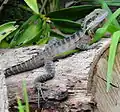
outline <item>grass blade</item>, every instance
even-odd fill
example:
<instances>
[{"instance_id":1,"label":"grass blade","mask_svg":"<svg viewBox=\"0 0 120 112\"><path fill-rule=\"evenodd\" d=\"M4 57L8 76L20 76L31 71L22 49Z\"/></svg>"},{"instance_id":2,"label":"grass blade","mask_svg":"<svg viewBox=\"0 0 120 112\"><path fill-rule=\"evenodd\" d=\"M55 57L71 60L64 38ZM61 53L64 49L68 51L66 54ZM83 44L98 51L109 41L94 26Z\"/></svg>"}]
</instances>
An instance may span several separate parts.
<instances>
[{"instance_id":1,"label":"grass blade","mask_svg":"<svg viewBox=\"0 0 120 112\"><path fill-rule=\"evenodd\" d=\"M24 112L24 108L21 101L19 97L17 95L17 99L18 107L19 112Z\"/></svg>"},{"instance_id":2,"label":"grass blade","mask_svg":"<svg viewBox=\"0 0 120 112\"><path fill-rule=\"evenodd\" d=\"M108 65L107 76L107 92L108 92L110 88L110 84L112 81L112 73L114 62L116 52L117 46L120 36L120 31L118 31L113 34L111 43L109 53Z\"/></svg>"},{"instance_id":3,"label":"grass blade","mask_svg":"<svg viewBox=\"0 0 120 112\"><path fill-rule=\"evenodd\" d=\"M109 18L112 14L112 12L110 8L108 7L107 3L103 0L99 0L99 4L100 3L102 8L107 10L108 12L108 20ZM116 27L120 27L120 26L117 20L115 18L113 22L113 23Z\"/></svg>"},{"instance_id":4,"label":"grass blade","mask_svg":"<svg viewBox=\"0 0 120 112\"><path fill-rule=\"evenodd\" d=\"M96 34L95 32L94 40L93 38L92 43L97 41L101 39L108 30L109 29L110 31L110 27L109 27L114 20L120 15L120 8L118 8L109 18L107 22L106 22L102 28L97 29ZM120 26L119 28L115 29L114 32L117 30L120 30ZM112 31L111 33L113 33Z\"/></svg>"},{"instance_id":5,"label":"grass blade","mask_svg":"<svg viewBox=\"0 0 120 112\"><path fill-rule=\"evenodd\" d=\"M30 112L29 109L28 96L27 94L26 83L24 80L22 84L24 99L25 102L25 106L26 112Z\"/></svg>"}]
</instances>

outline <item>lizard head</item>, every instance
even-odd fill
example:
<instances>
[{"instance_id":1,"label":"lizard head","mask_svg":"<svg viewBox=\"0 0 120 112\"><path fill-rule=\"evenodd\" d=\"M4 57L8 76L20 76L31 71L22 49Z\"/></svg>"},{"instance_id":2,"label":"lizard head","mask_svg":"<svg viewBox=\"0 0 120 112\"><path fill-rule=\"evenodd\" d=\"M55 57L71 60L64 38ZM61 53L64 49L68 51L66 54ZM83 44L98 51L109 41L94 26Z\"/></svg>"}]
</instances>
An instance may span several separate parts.
<instances>
[{"instance_id":1,"label":"lizard head","mask_svg":"<svg viewBox=\"0 0 120 112\"><path fill-rule=\"evenodd\" d=\"M83 22L83 30L86 31L90 31L88 30L92 31L95 31L102 23L105 19L107 17L108 13L105 9L95 9L95 10L85 17L84 21Z\"/></svg>"}]
</instances>

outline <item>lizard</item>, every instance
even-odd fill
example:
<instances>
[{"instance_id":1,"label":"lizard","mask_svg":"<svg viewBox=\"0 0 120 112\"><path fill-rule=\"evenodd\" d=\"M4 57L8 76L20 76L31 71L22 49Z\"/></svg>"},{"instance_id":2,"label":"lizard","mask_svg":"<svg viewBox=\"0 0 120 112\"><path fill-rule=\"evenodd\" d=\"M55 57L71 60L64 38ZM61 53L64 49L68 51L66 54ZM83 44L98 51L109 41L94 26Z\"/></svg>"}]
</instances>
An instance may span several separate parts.
<instances>
[{"instance_id":1,"label":"lizard","mask_svg":"<svg viewBox=\"0 0 120 112\"><path fill-rule=\"evenodd\" d=\"M106 10L102 9L95 9L95 10L85 17L84 21L83 22L83 26L82 30L76 32L72 35L64 38L65 39L54 41L49 42L45 47L44 50L40 51L39 54L24 62L17 65L15 65L4 70L5 77L8 77L15 74L31 70L37 68L38 68L44 65L45 66L46 74L39 76L34 80L35 88L39 89L39 83L42 83L53 78L55 74L55 67L53 61L56 56L61 53L63 53L70 50L75 50L73 49L77 48L81 50L86 50L90 49L95 48L97 44L95 42L93 45L89 45L90 40L91 40L90 36L86 36L86 33L88 33L88 35L91 35L91 31L92 31L96 30L100 23L101 24L103 22L108 14L108 12ZM65 94L67 93L62 93ZM65 96L67 96L66 94ZM57 99L59 99L58 97Z\"/></svg>"}]
</instances>

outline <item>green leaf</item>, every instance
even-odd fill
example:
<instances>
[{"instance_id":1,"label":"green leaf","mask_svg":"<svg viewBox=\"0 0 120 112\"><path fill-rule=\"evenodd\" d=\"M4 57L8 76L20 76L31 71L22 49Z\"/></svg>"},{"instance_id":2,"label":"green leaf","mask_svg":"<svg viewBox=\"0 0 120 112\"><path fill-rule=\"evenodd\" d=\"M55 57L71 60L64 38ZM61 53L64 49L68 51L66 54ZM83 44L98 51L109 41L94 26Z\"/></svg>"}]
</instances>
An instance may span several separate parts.
<instances>
[{"instance_id":1,"label":"green leaf","mask_svg":"<svg viewBox=\"0 0 120 112\"><path fill-rule=\"evenodd\" d=\"M55 37L61 39L65 38L66 37L53 30L50 31L50 36L53 37Z\"/></svg>"},{"instance_id":2,"label":"green leaf","mask_svg":"<svg viewBox=\"0 0 120 112\"><path fill-rule=\"evenodd\" d=\"M111 6L120 6L120 0L118 1L106 1L107 4Z\"/></svg>"},{"instance_id":3,"label":"green leaf","mask_svg":"<svg viewBox=\"0 0 120 112\"><path fill-rule=\"evenodd\" d=\"M0 44L0 48L9 48L9 43L8 43L4 40L2 40Z\"/></svg>"},{"instance_id":4,"label":"green leaf","mask_svg":"<svg viewBox=\"0 0 120 112\"><path fill-rule=\"evenodd\" d=\"M22 25L16 33L10 44L11 47L20 46L22 46L29 42L35 38L36 38L36 37L40 31L41 28L43 23L41 19L40 20L39 16L35 15L33 16L27 21Z\"/></svg>"},{"instance_id":5,"label":"green leaf","mask_svg":"<svg viewBox=\"0 0 120 112\"><path fill-rule=\"evenodd\" d=\"M37 0L24 0L29 7L37 14L39 14L39 9L37 4Z\"/></svg>"},{"instance_id":6,"label":"green leaf","mask_svg":"<svg viewBox=\"0 0 120 112\"><path fill-rule=\"evenodd\" d=\"M40 18L40 16L35 14L36 15L32 15L28 20L23 23L19 30L25 29L26 28L30 26L33 22L39 18Z\"/></svg>"},{"instance_id":7,"label":"green leaf","mask_svg":"<svg viewBox=\"0 0 120 112\"><path fill-rule=\"evenodd\" d=\"M34 37L34 38L29 39L27 42L22 44L22 46L34 45L35 44L40 40L40 36L42 35L43 31L41 28L40 30Z\"/></svg>"},{"instance_id":8,"label":"green leaf","mask_svg":"<svg viewBox=\"0 0 120 112\"><path fill-rule=\"evenodd\" d=\"M103 0L99 0L100 5L101 3L102 8L107 10L108 12L108 20L109 18L112 14L112 12L110 8L108 7L107 3ZM115 19L114 19L111 24L114 23L112 24L119 28L120 26L117 20Z\"/></svg>"},{"instance_id":9,"label":"green leaf","mask_svg":"<svg viewBox=\"0 0 120 112\"><path fill-rule=\"evenodd\" d=\"M16 25L15 24L16 22L14 20L13 22L9 22L2 25L0 25L0 42L8 35L12 32L18 28L14 26Z\"/></svg>"},{"instance_id":10,"label":"green leaf","mask_svg":"<svg viewBox=\"0 0 120 112\"><path fill-rule=\"evenodd\" d=\"M44 21L42 29L42 32L41 37L37 43L39 45L41 45L45 44L49 41L50 37L50 25Z\"/></svg>"},{"instance_id":11,"label":"green leaf","mask_svg":"<svg viewBox=\"0 0 120 112\"><path fill-rule=\"evenodd\" d=\"M108 65L107 74L107 92L108 92L110 88L110 84L112 81L112 74L114 62L116 52L117 46L120 36L120 31L118 31L113 34L111 43L109 53Z\"/></svg>"},{"instance_id":12,"label":"green leaf","mask_svg":"<svg viewBox=\"0 0 120 112\"><path fill-rule=\"evenodd\" d=\"M54 24L56 27L57 28L62 32L67 34L71 34L81 29L81 25L73 21L64 19L51 19L51 20Z\"/></svg>"},{"instance_id":13,"label":"green leaf","mask_svg":"<svg viewBox=\"0 0 120 112\"><path fill-rule=\"evenodd\" d=\"M45 16L51 17L49 18L61 19L76 20L80 19L84 17L89 13L95 9L96 7L97 9L97 6L89 5L84 5L80 6L75 6L68 8L64 8L58 11L55 11L48 14Z\"/></svg>"},{"instance_id":14,"label":"green leaf","mask_svg":"<svg viewBox=\"0 0 120 112\"><path fill-rule=\"evenodd\" d=\"M50 38L48 36L47 38L43 38L38 41L37 44L38 45L42 45L46 44L49 40Z\"/></svg>"},{"instance_id":15,"label":"green leaf","mask_svg":"<svg viewBox=\"0 0 120 112\"><path fill-rule=\"evenodd\" d=\"M34 15L32 16L18 28L10 44L11 47L15 47L13 46L17 45L16 41L20 35L20 33L24 32L24 30L28 28L32 23L33 25L33 22L37 20L40 16L38 15Z\"/></svg>"},{"instance_id":16,"label":"green leaf","mask_svg":"<svg viewBox=\"0 0 120 112\"><path fill-rule=\"evenodd\" d=\"M9 43L10 43L16 33L19 29L18 27L17 29L12 32L8 35L6 36L5 40Z\"/></svg>"}]
</instances>

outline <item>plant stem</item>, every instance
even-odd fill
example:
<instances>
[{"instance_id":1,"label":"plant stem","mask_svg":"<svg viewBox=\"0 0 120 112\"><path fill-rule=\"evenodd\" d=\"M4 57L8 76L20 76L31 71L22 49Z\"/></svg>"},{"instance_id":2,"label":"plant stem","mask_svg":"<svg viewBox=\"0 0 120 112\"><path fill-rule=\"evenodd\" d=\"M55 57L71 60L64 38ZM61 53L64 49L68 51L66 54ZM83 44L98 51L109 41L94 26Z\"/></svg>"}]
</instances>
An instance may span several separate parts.
<instances>
[{"instance_id":1,"label":"plant stem","mask_svg":"<svg viewBox=\"0 0 120 112\"><path fill-rule=\"evenodd\" d=\"M40 13L42 13L44 9L47 2L47 0L45 0L41 8Z\"/></svg>"}]
</instances>

